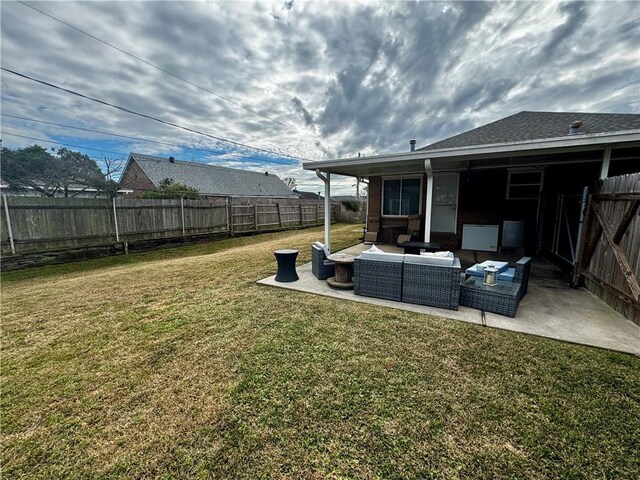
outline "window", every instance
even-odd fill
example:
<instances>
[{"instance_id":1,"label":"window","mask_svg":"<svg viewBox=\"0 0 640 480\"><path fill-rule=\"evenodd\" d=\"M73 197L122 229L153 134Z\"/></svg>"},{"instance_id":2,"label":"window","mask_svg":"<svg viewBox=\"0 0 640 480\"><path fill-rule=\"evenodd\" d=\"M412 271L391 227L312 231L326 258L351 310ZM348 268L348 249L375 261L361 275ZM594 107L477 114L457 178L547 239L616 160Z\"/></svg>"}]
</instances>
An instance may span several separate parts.
<instances>
[{"instance_id":1,"label":"window","mask_svg":"<svg viewBox=\"0 0 640 480\"><path fill-rule=\"evenodd\" d=\"M420 202L421 178L407 178L405 179L387 179L383 180L383 204L382 215L387 216L400 216L417 215L420 211Z\"/></svg>"},{"instance_id":2,"label":"window","mask_svg":"<svg viewBox=\"0 0 640 480\"><path fill-rule=\"evenodd\" d=\"M537 199L542 185L543 173L542 171L510 171L508 177L506 199Z\"/></svg>"}]
</instances>

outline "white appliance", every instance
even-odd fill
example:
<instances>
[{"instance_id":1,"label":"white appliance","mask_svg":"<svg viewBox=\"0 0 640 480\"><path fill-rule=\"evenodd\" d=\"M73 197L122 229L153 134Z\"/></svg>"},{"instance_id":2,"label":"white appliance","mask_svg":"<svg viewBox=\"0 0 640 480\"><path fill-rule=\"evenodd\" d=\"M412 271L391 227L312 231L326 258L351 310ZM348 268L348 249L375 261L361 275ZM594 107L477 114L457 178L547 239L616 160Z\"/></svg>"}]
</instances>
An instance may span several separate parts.
<instances>
[{"instance_id":1,"label":"white appliance","mask_svg":"<svg viewBox=\"0 0 640 480\"><path fill-rule=\"evenodd\" d=\"M524 221L503 221L502 240L501 247L518 248L523 248L524 226Z\"/></svg>"},{"instance_id":2,"label":"white appliance","mask_svg":"<svg viewBox=\"0 0 640 480\"><path fill-rule=\"evenodd\" d=\"M498 241L499 225L489 225L463 224L462 247L463 250L486 251L496 252L498 248Z\"/></svg>"}]
</instances>

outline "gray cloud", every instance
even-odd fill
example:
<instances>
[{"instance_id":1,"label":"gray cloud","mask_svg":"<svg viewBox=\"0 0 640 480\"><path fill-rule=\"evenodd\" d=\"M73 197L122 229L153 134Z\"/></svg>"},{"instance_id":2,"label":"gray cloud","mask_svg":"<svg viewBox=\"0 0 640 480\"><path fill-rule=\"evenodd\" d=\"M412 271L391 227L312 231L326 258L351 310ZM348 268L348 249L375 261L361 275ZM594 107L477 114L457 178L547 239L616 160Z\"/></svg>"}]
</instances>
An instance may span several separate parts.
<instances>
[{"instance_id":1,"label":"gray cloud","mask_svg":"<svg viewBox=\"0 0 640 480\"><path fill-rule=\"evenodd\" d=\"M293 97L292 102L296 109L301 115L303 119L306 126L309 127L315 128L315 122L312 115L310 113L305 107L302 101L297 97Z\"/></svg>"},{"instance_id":2,"label":"gray cloud","mask_svg":"<svg viewBox=\"0 0 640 480\"><path fill-rule=\"evenodd\" d=\"M548 42L542 49L541 54L542 58L548 58L557 48L565 48L569 47L566 43L571 37L584 23L587 17L587 7L585 3L580 1L573 1L562 4L559 8L559 12L566 15L566 20L551 31L551 36Z\"/></svg>"}]
</instances>

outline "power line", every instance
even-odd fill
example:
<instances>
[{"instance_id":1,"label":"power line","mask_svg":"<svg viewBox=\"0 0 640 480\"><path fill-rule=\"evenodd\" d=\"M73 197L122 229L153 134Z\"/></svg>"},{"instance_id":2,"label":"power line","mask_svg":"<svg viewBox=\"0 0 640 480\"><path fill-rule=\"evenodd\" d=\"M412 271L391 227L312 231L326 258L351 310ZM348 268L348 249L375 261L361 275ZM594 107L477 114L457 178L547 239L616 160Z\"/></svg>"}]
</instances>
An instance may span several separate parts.
<instances>
[{"instance_id":1,"label":"power line","mask_svg":"<svg viewBox=\"0 0 640 480\"><path fill-rule=\"evenodd\" d=\"M5 117L28 121L66 128L96 133L104 135L129 139L142 142L158 144L167 146L171 146L183 149L198 151L220 155L220 152L214 150L196 147L191 147L182 145L175 143L165 142L139 137L92 129L63 124L14 115L2 113L0 115ZM262 161L249 160L250 163L270 163L288 165L292 165L288 162L284 161L279 161L275 159L271 159Z\"/></svg>"},{"instance_id":2,"label":"power line","mask_svg":"<svg viewBox=\"0 0 640 480\"><path fill-rule=\"evenodd\" d=\"M292 128L291 126L277 120L243 105L242 104L222 95L210 90L195 83L157 65L149 61L112 44L93 35L48 13L45 12L23 1L18 0L19 3L68 27L128 56L144 63L175 78L185 82L190 85L246 110L252 113L288 128Z\"/></svg>"},{"instance_id":3,"label":"power line","mask_svg":"<svg viewBox=\"0 0 640 480\"><path fill-rule=\"evenodd\" d=\"M177 128L223 142L235 145L239 147L261 152L277 156L290 158L296 160L304 160L311 161L310 159L302 158L265 149L248 145L242 143L219 137L171 122L146 114L134 111L124 107L120 106L68 89L15 71L1 66L0 69L7 72L28 80L95 102L107 106L163 124Z\"/></svg>"},{"instance_id":4,"label":"power line","mask_svg":"<svg viewBox=\"0 0 640 480\"><path fill-rule=\"evenodd\" d=\"M128 157L129 154L94 148L65 143L39 138L17 134L5 131L2 135L7 135L37 141L41 141L43 142L69 147L90 150L117 155Z\"/></svg>"}]
</instances>

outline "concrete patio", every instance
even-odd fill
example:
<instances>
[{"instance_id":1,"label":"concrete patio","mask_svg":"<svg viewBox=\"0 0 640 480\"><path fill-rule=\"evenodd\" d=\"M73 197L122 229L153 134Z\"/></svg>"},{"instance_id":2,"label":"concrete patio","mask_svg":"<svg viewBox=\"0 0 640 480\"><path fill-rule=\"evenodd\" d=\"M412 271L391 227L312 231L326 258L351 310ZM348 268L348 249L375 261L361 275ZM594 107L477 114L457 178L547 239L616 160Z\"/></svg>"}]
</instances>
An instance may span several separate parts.
<instances>
[{"instance_id":1,"label":"concrete patio","mask_svg":"<svg viewBox=\"0 0 640 480\"><path fill-rule=\"evenodd\" d=\"M334 290L324 281L318 280L312 273L310 263L296 267L300 280L289 283L279 283L274 280L275 275L257 282L261 284L365 303L468 322L475 324L536 335L553 339L640 355L640 327L625 318L585 289L571 289L563 273L544 258L535 258L532 268L528 293L521 302L516 317L511 318L489 313L483 315L481 311L461 306L458 311L448 310L355 295L352 290ZM477 260L498 259L514 261L518 258L511 255L478 253ZM476 262L472 252L455 252L461 259L463 270ZM360 244L341 251L349 254L358 255L369 246ZM378 245L385 252L402 253L396 246Z\"/></svg>"}]
</instances>

